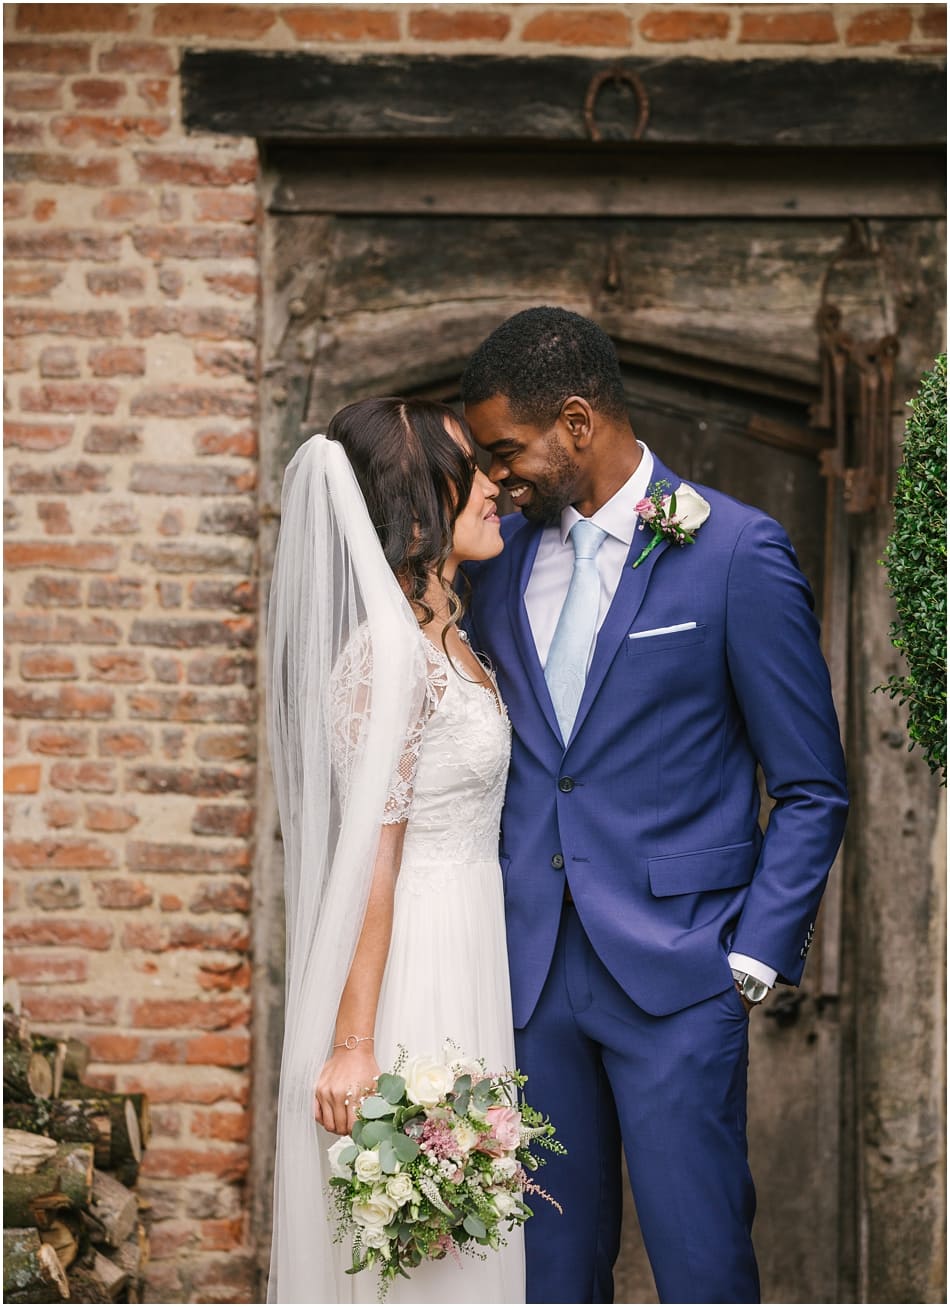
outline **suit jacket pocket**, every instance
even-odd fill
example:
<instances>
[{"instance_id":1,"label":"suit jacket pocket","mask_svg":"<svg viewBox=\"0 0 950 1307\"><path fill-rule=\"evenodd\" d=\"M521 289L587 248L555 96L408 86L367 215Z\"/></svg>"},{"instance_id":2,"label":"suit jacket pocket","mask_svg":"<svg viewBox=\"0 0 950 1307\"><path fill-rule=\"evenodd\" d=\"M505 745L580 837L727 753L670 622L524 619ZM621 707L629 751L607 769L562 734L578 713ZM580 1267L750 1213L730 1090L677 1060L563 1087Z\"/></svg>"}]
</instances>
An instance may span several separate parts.
<instances>
[{"instance_id":1,"label":"suit jacket pocket","mask_svg":"<svg viewBox=\"0 0 950 1307\"><path fill-rule=\"evenodd\" d=\"M649 859L648 866L651 892L656 898L739 887L751 882L758 856L759 842L752 840L743 843Z\"/></svg>"},{"instance_id":2,"label":"suit jacket pocket","mask_svg":"<svg viewBox=\"0 0 950 1307\"><path fill-rule=\"evenodd\" d=\"M706 635L706 624L699 624L676 631L669 631L661 634L647 635L637 638L637 632L629 632L624 642L628 656L638 657L667 651L680 646L691 646L703 643Z\"/></svg>"}]
</instances>

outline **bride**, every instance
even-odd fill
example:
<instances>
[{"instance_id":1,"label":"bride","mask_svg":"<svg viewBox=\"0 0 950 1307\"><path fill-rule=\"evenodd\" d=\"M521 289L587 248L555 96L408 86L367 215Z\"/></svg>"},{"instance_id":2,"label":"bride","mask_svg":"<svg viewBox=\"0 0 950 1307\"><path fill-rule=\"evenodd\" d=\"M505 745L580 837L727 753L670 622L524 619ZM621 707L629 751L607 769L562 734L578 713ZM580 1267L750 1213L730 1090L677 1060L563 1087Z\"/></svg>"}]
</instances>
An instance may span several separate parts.
<instances>
[{"instance_id":1,"label":"bride","mask_svg":"<svg viewBox=\"0 0 950 1307\"><path fill-rule=\"evenodd\" d=\"M494 1072L515 1067L498 839L510 746L510 727L493 678L457 626L462 607L451 586L459 563L495 556L503 547L493 484L478 470L464 423L447 406L423 400L371 399L347 406L297 451L284 476L281 527L270 594L267 661L268 731L284 847L287 942L286 1014L280 1090L269 1302L375 1302L375 1271L346 1276L350 1249L334 1242L327 1198L327 1146L352 1127L357 1104L404 1047L410 1055L440 1055L447 1040ZM524 1302L523 1243L519 1228L500 1252L425 1263L389 1291L391 1302Z\"/></svg>"}]
</instances>

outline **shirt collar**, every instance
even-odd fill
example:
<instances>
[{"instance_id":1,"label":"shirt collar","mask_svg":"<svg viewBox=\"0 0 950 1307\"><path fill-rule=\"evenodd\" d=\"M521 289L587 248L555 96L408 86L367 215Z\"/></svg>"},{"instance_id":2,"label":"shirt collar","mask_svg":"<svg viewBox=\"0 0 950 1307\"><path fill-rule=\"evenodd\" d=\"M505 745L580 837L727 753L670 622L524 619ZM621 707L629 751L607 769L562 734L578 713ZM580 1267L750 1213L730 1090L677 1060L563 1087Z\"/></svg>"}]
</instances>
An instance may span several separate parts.
<instances>
[{"instance_id":1,"label":"shirt collar","mask_svg":"<svg viewBox=\"0 0 950 1307\"><path fill-rule=\"evenodd\" d=\"M643 442L638 441L643 455L637 468L633 474L604 505L593 514L590 520L610 535L628 547L631 545L638 518L636 506L646 495L653 474L654 462L652 453ZM560 522L561 544L566 546L572 526L583 516L571 505L562 511Z\"/></svg>"}]
</instances>

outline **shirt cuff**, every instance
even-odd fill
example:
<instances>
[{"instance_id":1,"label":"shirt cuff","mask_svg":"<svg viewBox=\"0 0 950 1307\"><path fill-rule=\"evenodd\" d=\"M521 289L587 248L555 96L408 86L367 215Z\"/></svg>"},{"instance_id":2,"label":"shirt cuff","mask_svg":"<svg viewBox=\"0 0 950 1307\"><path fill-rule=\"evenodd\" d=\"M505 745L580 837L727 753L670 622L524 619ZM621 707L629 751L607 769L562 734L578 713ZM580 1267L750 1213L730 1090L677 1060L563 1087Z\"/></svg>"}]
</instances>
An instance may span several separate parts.
<instances>
[{"instance_id":1,"label":"shirt cuff","mask_svg":"<svg viewBox=\"0 0 950 1307\"><path fill-rule=\"evenodd\" d=\"M763 963L755 959L739 953L731 952L728 956L728 961L731 968L745 972L760 980L772 988L777 978L777 971Z\"/></svg>"}]
</instances>

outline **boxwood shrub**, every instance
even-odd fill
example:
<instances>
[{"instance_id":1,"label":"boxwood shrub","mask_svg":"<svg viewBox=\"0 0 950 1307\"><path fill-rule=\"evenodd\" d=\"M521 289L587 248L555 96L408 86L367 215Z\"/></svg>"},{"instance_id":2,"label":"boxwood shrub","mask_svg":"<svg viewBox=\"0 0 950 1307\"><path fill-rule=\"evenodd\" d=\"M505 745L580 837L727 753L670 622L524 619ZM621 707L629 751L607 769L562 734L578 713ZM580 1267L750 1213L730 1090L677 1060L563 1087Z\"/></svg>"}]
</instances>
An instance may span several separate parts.
<instances>
[{"instance_id":1,"label":"boxwood shrub","mask_svg":"<svg viewBox=\"0 0 950 1307\"><path fill-rule=\"evenodd\" d=\"M908 419L894 498L894 526L883 557L899 618L891 627L892 644L905 655L907 674L891 676L886 685L879 687L908 707L910 749L919 744L932 772L942 769L945 785L947 754L946 677L947 604L946 535L947 358L943 353L922 379Z\"/></svg>"}]
</instances>

